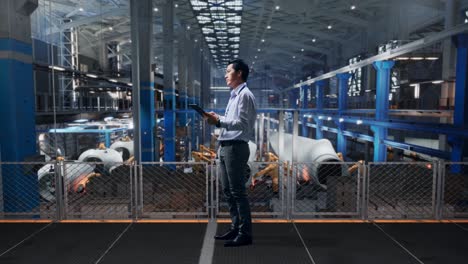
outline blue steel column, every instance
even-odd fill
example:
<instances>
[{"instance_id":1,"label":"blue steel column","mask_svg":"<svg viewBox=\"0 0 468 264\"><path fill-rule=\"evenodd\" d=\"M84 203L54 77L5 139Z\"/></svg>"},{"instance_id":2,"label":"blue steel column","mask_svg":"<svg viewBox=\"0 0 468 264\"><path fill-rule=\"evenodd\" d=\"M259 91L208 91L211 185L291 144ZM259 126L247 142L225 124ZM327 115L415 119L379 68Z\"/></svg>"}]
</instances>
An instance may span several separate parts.
<instances>
[{"instance_id":1,"label":"blue steel column","mask_svg":"<svg viewBox=\"0 0 468 264\"><path fill-rule=\"evenodd\" d=\"M302 100L302 109L307 109L308 107L308 92L309 86L307 85L303 85L302 87L301 85ZM305 115L303 113L302 122L302 136L304 137L308 137L308 128L306 125L307 121L307 117L303 116Z\"/></svg>"},{"instance_id":2,"label":"blue steel column","mask_svg":"<svg viewBox=\"0 0 468 264\"><path fill-rule=\"evenodd\" d=\"M153 74L151 70L151 57L152 38L151 34L144 34L140 32L152 32L152 0L147 0L139 1L131 0L132 46L132 74L133 90L132 95L134 110L133 108L134 130L135 159L137 162L146 161L154 161L154 131L155 123L154 92L154 85Z\"/></svg>"},{"instance_id":3,"label":"blue steel column","mask_svg":"<svg viewBox=\"0 0 468 264\"><path fill-rule=\"evenodd\" d=\"M337 75L339 81L338 102L338 112L340 117L344 115L347 108L348 86L348 82L350 75L349 73L342 73ZM337 122L338 129L337 140L337 152L341 152L344 159L346 156L346 138L343 133L346 128L344 122L339 122L339 119Z\"/></svg>"},{"instance_id":4,"label":"blue steel column","mask_svg":"<svg viewBox=\"0 0 468 264\"><path fill-rule=\"evenodd\" d=\"M30 14L37 8L37 2L30 1L30 6L21 6L20 1L7 0L9 1L1 1L0 6L4 11L0 17L0 119L3 127L0 131L0 139L1 161L22 162L36 154L35 109L35 101L32 62L31 25ZM18 165L4 165L0 167L3 184L3 197L0 195L0 207L3 204L3 212L29 212L39 205L39 200L37 174Z\"/></svg>"},{"instance_id":5,"label":"blue steel column","mask_svg":"<svg viewBox=\"0 0 468 264\"><path fill-rule=\"evenodd\" d=\"M186 32L184 28L185 27L182 23L179 27L178 38L178 84L179 98L178 96L179 108L181 110L186 111L188 107L187 100L187 66L186 43ZM182 112L177 115L179 122L179 127L185 127L187 122L187 112Z\"/></svg>"},{"instance_id":6,"label":"blue steel column","mask_svg":"<svg viewBox=\"0 0 468 264\"><path fill-rule=\"evenodd\" d=\"M394 61L377 61L373 63L373 65L377 72L376 89L376 112L375 117L376 121L388 121L389 103L390 78L391 70L394 65ZM371 127L374 133L374 162L381 162L386 161L387 152L386 145L382 143L387 137L387 128L376 126Z\"/></svg>"},{"instance_id":7,"label":"blue steel column","mask_svg":"<svg viewBox=\"0 0 468 264\"><path fill-rule=\"evenodd\" d=\"M166 1L163 8L164 9L163 16L163 40L164 64L163 62L164 70L164 124L164 161L168 162L175 161L175 138L176 120L175 115L176 105L175 90L173 78L173 49L174 5L172 1Z\"/></svg>"},{"instance_id":8,"label":"blue steel column","mask_svg":"<svg viewBox=\"0 0 468 264\"><path fill-rule=\"evenodd\" d=\"M186 53L187 59L187 104L193 103L193 81L194 77L193 58L194 42L192 36L189 35L187 40L185 50L188 52ZM191 153L192 149L196 149L194 137L194 133L195 115L194 111L187 115L189 119L188 124L189 122L188 129L190 142L189 149L188 153Z\"/></svg>"},{"instance_id":9,"label":"blue steel column","mask_svg":"<svg viewBox=\"0 0 468 264\"><path fill-rule=\"evenodd\" d=\"M455 42L457 49L456 79L455 88L455 102L454 121L454 125L458 127L467 127L468 123L468 113L465 112L468 110L467 103L468 105L468 91L467 93L468 85L468 34L461 34L455 37ZM463 161L463 157L467 156L468 152L468 147L464 139L464 138L451 138L452 144L451 161L456 162Z\"/></svg>"},{"instance_id":10,"label":"blue steel column","mask_svg":"<svg viewBox=\"0 0 468 264\"><path fill-rule=\"evenodd\" d=\"M320 80L316 82L316 107L318 114L322 114L323 109L324 95L324 90L325 82L324 80ZM313 117L315 121L317 126L316 127L316 139L322 139L323 137L323 133L321 129L323 125L323 122L317 115Z\"/></svg>"}]
</instances>

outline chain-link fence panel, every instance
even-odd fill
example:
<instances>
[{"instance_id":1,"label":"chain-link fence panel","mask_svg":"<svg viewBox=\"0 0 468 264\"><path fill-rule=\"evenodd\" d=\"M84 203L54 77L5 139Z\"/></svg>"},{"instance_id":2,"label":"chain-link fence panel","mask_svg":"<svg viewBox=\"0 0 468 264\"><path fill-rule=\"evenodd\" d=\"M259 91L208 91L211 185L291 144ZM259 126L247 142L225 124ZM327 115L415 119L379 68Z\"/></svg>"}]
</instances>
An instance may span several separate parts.
<instances>
[{"instance_id":1,"label":"chain-link fence panel","mask_svg":"<svg viewBox=\"0 0 468 264\"><path fill-rule=\"evenodd\" d=\"M0 219L57 219L56 184L55 164L42 162L12 163L2 162L0 165Z\"/></svg>"},{"instance_id":2,"label":"chain-link fence panel","mask_svg":"<svg viewBox=\"0 0 468 264\"><path fill-rule=\"evenodd\" d=\"M419 162L407 163L368 163L367 202L367 209L368 219L432 219L436 217L436 206L437 174L435 163Z\"/></svg>"},{"instance_id":3,"label":"chain-link fence panel","mask_svg":"<svg viewBox=\"0 0 468 264\"><path fill-rule=\"evenodd\" d=\"M442 177L441 181L442 189L441 187L442 195L441 208L442 218L468 218L468 163L442 163L441 168L441 173Z\"/></svg>"},{"instance_id":4,"label":"chain-link fence panel","mask_svg":"<svg viewBox=\"0 0 468 264\"><path fill-rule=\"evenodd\" d=\"M186 219L203 218L208 218L209 214L208 200L208 181L209 167L207 163L164 162L162 163L144 163L140 166L139 193L139 209L138 218L182 218Z\"/></svg>"},{"instance_id":5,"label":"chain-link fence panel","mask_svg":"<svg viewBox=\"0 0 468 264\"><path fill-rule=\"evenodd\" d=\"M285 167L283 164L274 162L251 162L249 165L250 171L246 173L245 178L246 193L250 204L251 214L254 218L286 218L286 199L287 195L285 171ZM228 205L224 198L223 190L220 177L219 168L219 164L216 168L215 178L216 194L215 201L216 213L218 217L229 217L229 210Z\"/></svg>"},{"instance_id":6,"label":"chain-link fence panel","mask_svg":"<svg viewBox=\"0 0 468 264\"><path fill-rule=\"evenodd\" d=\"M123 163L98 163L64 162L61 174L63 178L63 191L64 195L63 202L63 212L62 214L64 219L130 219L132 216L132 200L133 192L132 177L134 166Z\"/></svg>"},{"instance_id":7,"label":"chain-link fence panel","mask_svg":"<svg viewBox=\"0 0 468 264\"><path fill-rule=\"evenodd\" d=\"M362 204L362 191L363 165L359 163L329 162L321 163L293 163L293 169L290 181L292 193L291 206L291 214L292 218L355 218L360 217Z\"/></svg>"}]
</instances>

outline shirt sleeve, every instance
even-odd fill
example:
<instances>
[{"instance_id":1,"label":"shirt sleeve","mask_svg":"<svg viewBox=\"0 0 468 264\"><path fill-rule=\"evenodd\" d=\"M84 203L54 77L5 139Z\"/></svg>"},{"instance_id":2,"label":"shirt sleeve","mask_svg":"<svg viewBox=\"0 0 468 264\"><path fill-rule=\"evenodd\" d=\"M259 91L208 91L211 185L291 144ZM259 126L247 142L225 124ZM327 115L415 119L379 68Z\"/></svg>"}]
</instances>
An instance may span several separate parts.
<instances>
[{"instance_id":1,"label":"shirt sleeve","mask_svg":"<svg viewBox=\"0 0 468 264\"><path fill-rule=\"evenodd\" d=\"M248 93L243 93L239 99L238 108L239 113L237 118L231 120L227 120L224 116L220 116L220 126L225 129L229 131L245 131L248 129L249 125L250 116L255 113L254 101L249 95Z\"/></svg>"}]
</instances>

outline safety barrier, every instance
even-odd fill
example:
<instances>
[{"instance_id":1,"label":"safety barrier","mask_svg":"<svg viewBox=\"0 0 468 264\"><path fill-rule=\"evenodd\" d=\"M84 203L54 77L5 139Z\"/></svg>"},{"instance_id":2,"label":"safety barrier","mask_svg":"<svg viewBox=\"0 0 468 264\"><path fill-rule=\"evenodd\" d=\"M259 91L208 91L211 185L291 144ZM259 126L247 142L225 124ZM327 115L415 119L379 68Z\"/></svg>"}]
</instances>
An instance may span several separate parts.
<instances>
[{"instance_id":1,"label":"safety barrier","mask_svg":"<svg viewBox=\"0 0 468 264\"><path fill-rule=\"evenodd\" d=\"M0 163L0 219L95 220L117 219L130 220L155 219L192 219L229 218L229 211L223 198L218 164L214 163L179 162L175 163L144 163L137 165L126 163L107 163L56 161L48 162ZM383 163L347 163L341 162L309 163L249 162L250 172L246 174L245 183L253 217L265 219L358 219L365 220L388 219L412 219L425 220L454 219L468 219L468 163L433 162Z\"/></svg>"}]
</instances>

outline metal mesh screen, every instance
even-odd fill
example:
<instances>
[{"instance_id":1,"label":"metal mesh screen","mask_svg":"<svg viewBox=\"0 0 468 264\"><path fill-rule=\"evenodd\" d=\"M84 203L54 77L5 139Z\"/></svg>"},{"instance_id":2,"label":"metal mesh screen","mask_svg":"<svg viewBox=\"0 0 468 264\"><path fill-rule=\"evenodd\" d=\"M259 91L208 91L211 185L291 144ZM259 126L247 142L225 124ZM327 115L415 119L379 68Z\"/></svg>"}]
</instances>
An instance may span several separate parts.
<instances>
[{"instance_id":1,"label":"metal mesh screen","mask_svg":"<svg viewBox=\"0 0 468 264\"><path fill-rule=\"evenodd\" d=\"M293 163L293 173L291 178L292 202L292 217L303 217L307 216L341 218L357 217L360 213L361 203L361 183L363 166L358 163L325 162L323 163Z\"/></svg>"},{"instance_id":2,"label":"metal mesh screen","mask_svg":"<svg viewBox=\"0 0 468 264\"><path fill-rule=\"evenodd\" d=\"M0 165L0 218L5 219L27 219L31 218L38 219L56 219L57 215L56 190L56 184L55 163L8 163L2 162Z\"/></svg>"},{"instance_id":3,"label":"metal mesh screen","mask_svg":"<svg viewBox=\"0 0 468 264\"><path fill-rule=\"evenodd\" d=\"M64 197L64 209L63 216L67 219L127 219L131 218L132 210L131 202L132 198L131 173L132 166L127 165L123 163L94 163L64 162L63 167Z\"/></svg>"},{"instance_id":4,"label":"metal mesh screen","mask_svg":"<svg viewBox=\"0 0 468 264\"><path fill-rule=\"evenodd\" d=\"M368 168L368 192L367 210L369 219L410 219L435 218L436 189L436 176L435 163L419 162L417 163L369 163Z\"/></svg>"},{"instance_id":5,"label":"metal mesh screen","mask_svg":"<svg viewBox=\"0 0 468 264\"><path fill-rule=\"evenodd\" d=\"M208 218L208 173L209 169L207 163L144 163L140 168L140 172L142 176L139 181L141 193L139 191L140 199L139 203L141 211L139 217L144 218Z\"/></svg>"},{"instance_id":6,"label":"metal mesh screen","mask_svg":"<svg viewBox=\"0 0 468 264\"><path fill-rule=\"evenodd\" d=\"M468 218L468 163L445 163L442 167L441 174L443 175L442 186L442 198L441 209L443 218Z\"/></svg>"},{"instance_id":7,"label":"metal mesh screen","mask_svg":"<svg viewBox=\"0 0 468 264\"><path fill-rule=\"evenodd\" d=\"M267 162L249 162L250 174L245 177L247 197L250 203L251 213L253 217L262 218L268 218L282 216L286 216L286 186L284 174L284 167L281 163ZM222 216L229 216L229 211L227 203L224 200L221 183L219 176L219 166L217 166L216 177L217 194L216 201L217 215Z\"/></svg>"}]
</instances>

